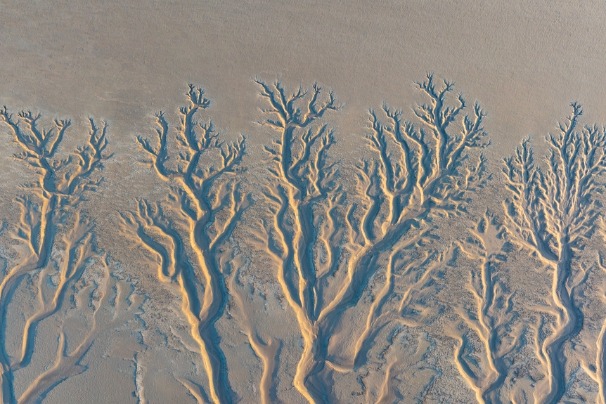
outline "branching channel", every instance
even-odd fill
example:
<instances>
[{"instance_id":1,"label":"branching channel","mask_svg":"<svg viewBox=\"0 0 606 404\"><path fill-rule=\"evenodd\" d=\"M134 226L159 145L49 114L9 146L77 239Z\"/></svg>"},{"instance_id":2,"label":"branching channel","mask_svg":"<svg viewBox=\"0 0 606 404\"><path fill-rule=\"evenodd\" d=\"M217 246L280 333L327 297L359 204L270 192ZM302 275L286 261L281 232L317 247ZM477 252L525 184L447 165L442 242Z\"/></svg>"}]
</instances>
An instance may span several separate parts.
<instances>
[{"instance_id":1,"label":"branching channel","mask_svg":"<svg viewBox=\"0 0 606 404\"><path fill-rule=\"evenodd\" d=\"M160 281L176 289L181 298L181 311L190 325L191 335L196 342L208 381L208 399L217 403L231 402L234 398L227 379L226 361L220 347L215 323L223 314L227 300L227 285L218 260L222 248L231 235L238 221L249 202L233 175L241 163L245 150L244 137L233 143L222 143L212 122L198 122L198 115L210 106L210 100L205 97L204 91L191 85L186 95L188 104L178 109L179 125L173 129L162 111L156 115L156 132L152 138L137 137L140 147L147 157L147 161L158 177L170 185L169 203L153 203L142 199L137 201L137 207L134 211L122 214L124 228L143 246L156 255L158 262L157 276Z\"/></svg>"},{"instance_id":2,"label":"branching channel","mask_svg":"<svg viewBox=\"0 0 606 404\"><path fill-rule=\"evenodd\" d=\"M71 352L67 350L65 332L60 328L58 353L55 364L36 379L19 398L14 389L15 372L28 366L35 352L36 330L43 321L51 317L58 317L64 303L88 294L90 299L93 293L106 295L101 283L89 288L82 288L79 282L92 262L105 266L105 285L109 284L110 274L106 260L102 258L94 240L94 223L87 219L80 206L86 193L97 188L102 179L98 174L102 170L104 161L109 157L107 150L107 125L90 118L87 143L61 159L58 155L62 142L71 124L69 120L56 120L50 129L41 124L41 115L25 111L15 116L4 107L0 112L0 120L9 128L13 140L22 151L14 156L16 160L24 162L34 173L34 181L24 186L25 193L15 200L20 209L19 222L12 227L13 235L19 242L23 255L20 262L8 269L0 284L0 358L3 402L38 402L52 389L67 378L81 373L86 369L80 362L92 344L99 330L94 322L80 345ZM27 317L23 328L7 324L7 310L15 293L26 278L36 281L37 307L34 313ZM21 338L20 351L15 356L8 352L7 342L9 335ZM98 314L96 309L91 315L94 320ZM55 251L60 258L53 258Z\"/></svg>"},{"instance_id":3,"label":"branching channel","mask_svg":"<svg viewBox=\"0 0 606 404\"><path fill-rule=\"evenodd\" d=\"M483 156L474 162L469 151L487 146L486 134L482 126L485 115L478 104L474 105L470 116L462 113L468 106L461 95L451 107L448 95L453 91L453 84L446 81L438 86L431 74L417 86L430 101L413 109L420 126L404 121L402 112L385 106L380 113L371 110L369 142L371 157L355 169L355 191L350 193L341 186L337 164L330 161L329 151L336 140L324 117L329 113L338 110L340 106L332 92L326 93L318 84L307 90L287 91L280 82L269 84L259 80L260 95L266 103L264 123L279 135L266 150L274 163L270 169L272 184L265 189L266 202L272 207L272 217L266 221L258 240L264 240L276 263L277 277L287 301L295 315L303 341L303 349L294 378L294 386L310 402L322 402L334 398L325 380L327 367L348 371L364 364L364 354L376 333L364 329L349 363L333 363L328 347L346 310L356 305L373 275L386 268L384 264L395 251L412 247L428 240L431 227L427 225L433 215L452 216L461 212L469 200L469 192L481 186L485 172ZM373 328L375 320L382 317L383 303L371 304L367 325ZM387 283L384 294L394 293L393 288ZM414 278L421 282L425 279L421 273ZM388 273L386 283L396 278Z\"/></svg>"},{"instance_id":4,"label":"branching channel","mask_svg":"<svg viewBox=\"0 0 606 404\"><path fill-rule=\"evenodd\" d=\"M604 191L602 177L606 169L606 137L602 129L588 126L580 128L578 122L582 113L581 106L573 102L571 115L563 123L559 124L557 132L546 137L549 152L544 165L537 165L529 140L524 141L512 157L506 159L503 168L510 197L504 204L505 213L513 238L519 246L528 250L545 264L551 277L551 292L555 310L555 327L550 334L538 341L539 349L538 355L545 368L546 382L542 389L537 389L536 397L537 401L549 403L559 401L565 393L566 383L564 348L569 341L578 334L583 325L583 315L574 300L574 290L585 282L588 273L577 261L577 256L586 241L595 230L601 213L601 206L596 196ZM539 329L535 334L544 335L543 330Z\"/></svg>"},{"instance_id":5,"label":"branching channel","mask_svg":"<svg viewBox=\"0 0 606 404\"><path fill-rule=\"evenodd\" d=\"M518 331L511 333L512 325L517 316L513 308L513 293L509 291L505 277L500 269L501 264L506 261L506 254L510 251L509 244L505 239L505 230L491 212L486 212L478 221L465 240L459 243L459 251L475 263L470 272L468 288L473 297L473 306L469 309L460 308L458 312L464 324L461 328L465 331L455 336L457 343L455 351L455 363L462 377L474 391L478 402L485 403L500 402L500 389L504 384L507 373L506 357L518 346L520 335ZM481 343L482 350L476 353L469 342L469 333L473 334ZM468 358L469 354L474 354L482 360L480 367L473 359Z\"/></svg>"}]
</instances>

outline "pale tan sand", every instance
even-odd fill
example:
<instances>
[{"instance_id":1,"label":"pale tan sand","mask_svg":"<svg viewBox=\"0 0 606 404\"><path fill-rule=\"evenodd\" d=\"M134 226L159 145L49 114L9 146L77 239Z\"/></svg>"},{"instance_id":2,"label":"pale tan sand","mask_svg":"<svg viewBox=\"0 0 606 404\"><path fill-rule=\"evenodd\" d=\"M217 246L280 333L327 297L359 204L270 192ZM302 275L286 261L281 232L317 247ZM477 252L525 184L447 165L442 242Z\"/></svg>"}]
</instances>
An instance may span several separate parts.
<instances>
[{"instance_id":1,"label":"pale tan sand","mask_svg":"<svg viewBox=\"0 0 606 404\"><path fill-rule=\"evenodd\" d=\"M381 402L605 402L606 278L604 207L606 98L605 3L417 1L296 1L53 2L0 3L0 105L7 105L0 115L0 349L2 402L174 402Z\"/></svg>"}]
</instances>

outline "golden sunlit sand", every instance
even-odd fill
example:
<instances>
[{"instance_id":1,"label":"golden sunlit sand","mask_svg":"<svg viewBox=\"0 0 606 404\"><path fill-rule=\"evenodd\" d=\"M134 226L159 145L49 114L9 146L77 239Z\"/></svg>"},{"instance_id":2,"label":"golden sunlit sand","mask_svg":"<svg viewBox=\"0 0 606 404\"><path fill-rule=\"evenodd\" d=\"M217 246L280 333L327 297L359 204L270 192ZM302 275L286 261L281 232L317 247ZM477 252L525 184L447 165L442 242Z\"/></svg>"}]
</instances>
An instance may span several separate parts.
<instances>
[{"instance_id":1,"label":"golden sunlit sand","mask_svg":"<svg viewBox=\"0 0 606 404\"><path fill-rule=\"evenodd\" d=\"M162 403L169 402L256 403L393 403L397 402L498 403L605 402L606 286L606 223L603 216L606 172L604 17L606 4L468 2L211 2L72 4L50 2L0 6L0 106L0 168L0 374L3 403Z\"/></svg>"}]
</instances>

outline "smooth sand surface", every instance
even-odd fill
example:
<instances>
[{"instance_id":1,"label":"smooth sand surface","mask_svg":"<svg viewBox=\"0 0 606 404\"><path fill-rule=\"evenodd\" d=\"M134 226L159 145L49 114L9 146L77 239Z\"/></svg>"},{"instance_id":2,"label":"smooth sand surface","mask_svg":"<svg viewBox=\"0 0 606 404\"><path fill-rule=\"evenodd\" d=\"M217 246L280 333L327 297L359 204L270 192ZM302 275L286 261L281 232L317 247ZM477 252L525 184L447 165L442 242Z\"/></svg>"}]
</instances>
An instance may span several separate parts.
<instances>
[{"instance_id":1,"label":"smooth sand surface","mask_svg":"<svg viewBox=\"0 0 606 404\"><path fill-rule=\"evenodd\" d=\"M541 402L606 402L606 223L603 218L606 171L606 35L604 2L390 1L281 1L53 2L0 2L0 106L0 235L0 372L2 402L89 403L241 402L246 403Z\"/></svg>"}]
</instances>

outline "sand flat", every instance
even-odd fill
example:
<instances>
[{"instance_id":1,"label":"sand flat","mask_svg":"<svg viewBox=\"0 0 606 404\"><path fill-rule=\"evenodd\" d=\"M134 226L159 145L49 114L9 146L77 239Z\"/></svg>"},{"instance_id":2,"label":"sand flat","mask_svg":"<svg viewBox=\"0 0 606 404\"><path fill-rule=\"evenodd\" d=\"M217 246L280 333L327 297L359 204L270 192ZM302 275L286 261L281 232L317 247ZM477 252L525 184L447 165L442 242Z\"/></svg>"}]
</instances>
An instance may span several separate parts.
<instances>
[{"instance_id":1,"label":"sand flat","mask_svg":"<svg viewBox=\"0 0 606 404\"><path fill-rule=\"evenodd\" d=\"M606 286L606 227L603 215L606 168L605 3L461 1L274 1L66 2L0 3L0 137L0 357L1 403L221 402L304 403L487 402L605 402Z\"/></svg>"}]
</instances>

